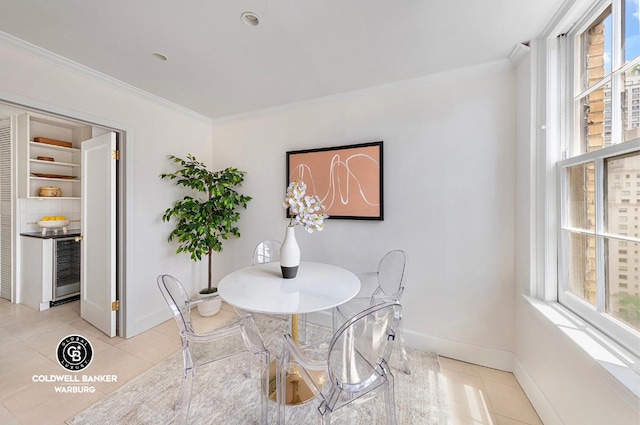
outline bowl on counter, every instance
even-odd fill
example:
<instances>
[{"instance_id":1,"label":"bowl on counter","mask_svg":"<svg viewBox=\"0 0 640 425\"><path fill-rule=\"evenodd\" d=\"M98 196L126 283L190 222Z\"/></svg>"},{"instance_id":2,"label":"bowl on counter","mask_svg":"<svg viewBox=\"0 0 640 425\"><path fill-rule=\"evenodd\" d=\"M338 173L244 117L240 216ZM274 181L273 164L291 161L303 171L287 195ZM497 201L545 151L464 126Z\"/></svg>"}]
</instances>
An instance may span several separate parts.
<instances>
[{"instance_id":1,"label":"bowl on counter","mask_svg":"<svg viewBox=\"0 0 640 425\"><path fill-rule=\"evenodd\" d=\"M51 229L57 234L58 229L62 229L65 234L67 233L67 227L69 223L69 220L41 220L37 222L38 226L42 228L42 234L45 236L47 229Z\"/></svg>"}]
</instances>

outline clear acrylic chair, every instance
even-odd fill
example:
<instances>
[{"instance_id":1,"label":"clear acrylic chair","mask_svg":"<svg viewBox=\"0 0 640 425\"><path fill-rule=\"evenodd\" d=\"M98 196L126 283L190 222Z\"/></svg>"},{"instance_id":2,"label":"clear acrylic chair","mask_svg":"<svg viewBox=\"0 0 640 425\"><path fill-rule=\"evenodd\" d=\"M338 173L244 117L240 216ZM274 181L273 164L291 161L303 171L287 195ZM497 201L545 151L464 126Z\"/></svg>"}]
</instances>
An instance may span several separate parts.
<instances>
[{"instance_id":1,"label":"clear acrylic chair","mask_svg":"<svg viewBox=\"0 0 640 425\"><path fill-rule=\"evenodd\" d=\"M295 344L290 335L285 335L282 355L279 360L276 379L278 391L277 397L279 424L285 424L286 402L291 400L292 395L287 393L287 386L291 392L292 385L285 385L288 374L295 374L310 388L313 393L320 419L320 423L324 425L330 424L333 412L354 402L362 403L380 395L376 390L382 386L387 424L396 424L394 392L394 378L387 363L393 349L393 344L397 339L397 333L402 310L398 302L375 305L357 314L341 326L334 335L329 345L328 350L318 356L318 350L305 350Z\"/></svg>"},{"instance_id":2,"label":"clear acrylic chair","mask_svg":"<svg viewBox=\"0 0 640 425\"><path fill-rule=\"evenodd\" d=\"M359 295L348 302L333 309L333 327L334 331L350 317L372 305L382 302L400 302L402 296L404 291L408 264L408 257L405 251L401 250L393 250L386 253L381 259L375 272L361 273L358 276L364 284L369 279L375 279L377 285L370 295ZM398 330L398 346L400 351L402 364L402 370L407 374L411 374L404 341L402 326Z\"/></svg>"},{"instance_id":3,"label":"clear acrylic chair","mask_svg":"<svg viewBox=\"0 0 640 425\"><path fill-rule=\"evenodd\" d=\"M279 261L279 251L281 246L281 242L276 240L268 239L260 242L255 248L253 254L252 261L252 265Z\"/></svg>"},{"instance_id":4,"label":"clear acrylic chair","mask_svg":"<svg viewBox=\"0 0 640 425\"><path fill-rule=\"evenodd\" d=\"M251 261L251 266L258 264L267 263L272 262L279 261L279 253L281 242L276 240L268 239L260 242L254 249ZM249 313L236 307L234 308L238 315L243 316Z\"/></svg>"},{"instance_id":5,"label":"clear acrylic chair","mask_svg":"<svg viewBox=\"0 0 640 425\"><path fill-rule=\"evenodd\" d=\"M184 363L184 373L179 397L175 407L179 412L179 424L186 424L188 420L194 378L197 367L232 356L248 352L259 358L260 364L260 388L261 423L266 424L268 417L268 406L266 397L268 386L268 373L264 373L269 367L269 355L261 336L251 316L246 315L233 323L205 333L196 333L191 323L190 316L190 309L201 300L190 300L188 295L181 283L172 276L164 274L157 277L157 282L160 290L171 310L177 323L182 345L182 351Z\"/></svg>"}]
</instances>

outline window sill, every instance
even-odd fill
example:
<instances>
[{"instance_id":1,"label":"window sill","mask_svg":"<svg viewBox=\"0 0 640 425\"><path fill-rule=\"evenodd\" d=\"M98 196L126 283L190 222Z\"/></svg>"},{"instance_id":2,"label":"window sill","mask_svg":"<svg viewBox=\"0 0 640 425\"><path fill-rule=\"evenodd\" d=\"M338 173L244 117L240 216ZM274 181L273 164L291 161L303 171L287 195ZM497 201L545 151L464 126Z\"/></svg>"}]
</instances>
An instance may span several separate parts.
<instances>
[{"instance_id":1,"label":"window sill","mask_svg":"<svg viewBox=\"0 0 640 425\"><path fill-rule=\"evenodd\" d=\"M628 390L626 394L630 402L637 404L640 397L640 359L619 345L588 323L558 303L542 301L523 294L524 300L531 306L533 311L537 313L537 317L547 325L551 325L572 342L588 356L601 366L615 381Z\"/></svg>"}]
</instances>

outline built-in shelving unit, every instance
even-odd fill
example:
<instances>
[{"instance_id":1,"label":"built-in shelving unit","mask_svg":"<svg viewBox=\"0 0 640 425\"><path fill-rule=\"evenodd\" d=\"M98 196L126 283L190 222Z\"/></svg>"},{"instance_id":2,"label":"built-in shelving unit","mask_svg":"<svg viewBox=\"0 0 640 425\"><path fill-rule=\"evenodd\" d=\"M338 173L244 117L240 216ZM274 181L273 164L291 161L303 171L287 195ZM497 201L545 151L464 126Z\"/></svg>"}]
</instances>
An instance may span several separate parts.
<instances>
[{"instance_id":1,"label":"built-in shelving unit","mask_svg":"<svg viewBox=\"0 0 640 425\"><path fill-rule=\"evenodd\" d=\"M29 197L38 197L38 192L40 187L47 186L60 187L62 194L61 198L80 198L80 182L81 164L80 149L51 145L30 141L29 144ZM44 157L53 158L53 161L43 160L37 158ZM56 176L66 176L64 177L54 177Z\"/></svg>"},{"instance_id":2,"label":"built-in shelving unit","mask_svg":"<svg viewBox=\"0 0 640 425\"><path fill-rule=\"evenodd\" d=\"M18 133L19 141L18 146L19 166L22 170L19 174L18 189L19 197L24 198L60 199L79 199L81 195L81 154L80 143L90 137L90 128L49 117L42 117L31 114L25 114L18 117ZM42 187L60 188L60 196L52 197L44 197L39 194ZM40 137L63 141L71 143L71 147L60 146L36 141Z\"/></svg>"}]
</instances>

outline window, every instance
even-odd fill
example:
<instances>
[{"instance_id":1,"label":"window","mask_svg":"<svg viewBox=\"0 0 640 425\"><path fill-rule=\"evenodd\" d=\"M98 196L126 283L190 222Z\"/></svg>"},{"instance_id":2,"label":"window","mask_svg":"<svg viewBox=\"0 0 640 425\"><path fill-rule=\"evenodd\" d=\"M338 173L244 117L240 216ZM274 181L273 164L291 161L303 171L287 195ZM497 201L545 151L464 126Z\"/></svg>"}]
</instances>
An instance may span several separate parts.
<instances>
[{"instance_id":1,"label":"window","mask_svg":"<svg viewBox=\"0 0 640 425\"><path fill-rule=\"evenodd\" d=\"M627 280L638 275L620 274L634 258L626 254L640 249L640 239L637 234L627 235L628 222L638 220L640 201L627 189L633 176L640 175L640 111L635 100L640 86L640 42L639 8L637 0L614 0L603 2L565 36L566 47L561 52L570 56L561 62L566 63L565 82L559 86L567 87L565 112L569 118L561 119L567 124L562 141L563 159L558 162L559 217L560 221L559 247L558 300L563 304L633 351L637 353L640 339L640 291L636 288L627 288Z\"/></svg>"}]
</instances>

